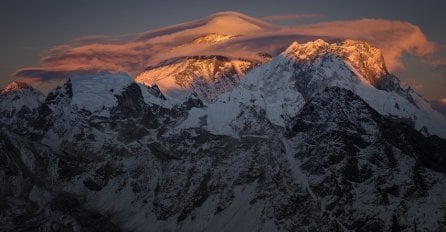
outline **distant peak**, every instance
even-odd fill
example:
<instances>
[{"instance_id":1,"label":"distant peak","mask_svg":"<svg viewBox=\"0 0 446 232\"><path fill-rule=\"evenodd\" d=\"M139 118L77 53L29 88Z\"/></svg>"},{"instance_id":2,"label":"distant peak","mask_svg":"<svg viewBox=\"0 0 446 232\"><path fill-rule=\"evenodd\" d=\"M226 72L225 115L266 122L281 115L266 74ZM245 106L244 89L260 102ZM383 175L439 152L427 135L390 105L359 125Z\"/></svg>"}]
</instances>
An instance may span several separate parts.
<instances>
[{"instance_id":1,"label":"distant peak","mask_svg":"<svg viewBox=\"0 0 446 232\"><path fill-rule=\"evenodd\" d=\"M328 43L321 39L316 39L318 40L302 43L294 42L281 54L297 61L308 62L327 55L334 55L340 57L351 64L360 74L372 84L375 84L377 80L388 73L381 50L366 42L353 40L346 40L340 43Z\"/></svg>"},{"instance_id":2,"label":"distant peak","mask_svg":"<svg viewBox=\"0 0 446 232\"><path fill-rule=\"evenodd\" d=\"M231 35L214 33L211 33L194 39L193 43L198 44L213 44L223 42L235 37L236 36Z\"/></svg>"},{"instance_id":3,"label":"distant peak","mask_svg":"<svg viewBox=\"0 0 446 232\"><path fill-rule=\"evenodd\" d=\"M28 84L24 82L17 81L13 81L10 83L5 87L1 90L0 89L1 94L7 94L12 93L25 89L32 89L32 87Z\"/></svg>"},{"instance_id":4,"label":"distant peak","mask_svg":"<svg viewBox=\"0 0 446 232\"><path fill-rule=\"evenodd\" d=\"M313 59L321 55L325 55L325 54L330 52L330 44L321 39L316 39L318 40L308 42L301 44L297 42L294 42L285 50L284 55L300 60L304 60Z\"/></svg>"}]
</instances>

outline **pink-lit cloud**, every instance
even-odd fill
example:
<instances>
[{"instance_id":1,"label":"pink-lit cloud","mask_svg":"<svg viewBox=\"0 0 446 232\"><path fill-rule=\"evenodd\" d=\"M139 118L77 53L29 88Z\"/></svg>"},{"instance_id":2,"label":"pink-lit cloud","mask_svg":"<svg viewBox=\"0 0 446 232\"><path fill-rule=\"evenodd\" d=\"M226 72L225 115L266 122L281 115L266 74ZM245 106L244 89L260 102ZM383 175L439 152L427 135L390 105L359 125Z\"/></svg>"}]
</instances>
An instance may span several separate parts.
<instances>
[{"instance_id":1,"label":"pink-lit cloud","mask_svg":"<svg viewBox=\"0 0 446 232\"><path fill-rule=\"evenodd\" d=\"M411 86L411 88L417 91L419 91L423 89L424 87L425 86L421 83L413 79L406 79L406 83L410 86Z\"/></svg>"},{"instance_id":2,"label":"pink-lit cloud","mask_svg":"<svg viewBox=\"0 0 446 232\"><path fill-rule=\"evenodd\" d=\"M282 15L273 15L262 17L262 19L268 21L273 22L290 21L294 21L306 19L311 19L320 18L324 16L320 14L284 14Z\"/></svg>"},{"instance_id":3,"label":"pink-lit cloud","mask_svg":"<svg viewBox=\"0 0 446 232\"><path fill-rule=\"evenodd\" d=\"M446 98L440 98L442 99L432 100L431 99L430 103L432 107L433 108L444 115L445 117L446 115Z\"/></svg>"},{"instance_id":4,"label":"pink-lit cloud","mask_svg":"<svg viewBox=\"0 0 446 232\"><path fill-rule=\"evenodd\" d=\"M102 43L83 44L76 46L70 44L53 47L41 60L41 67L35 67L20 69L15 74L18 78L28 79L32 82L38 82L40 78L41 80L49 79L47 80L65 79L70 73L77 72L95 72L103 70L107 70L113 72L118 72L123 71L131 73L135 71L144 69L146 60L147 60L152 49L144 47L144 45L136 42L112 44L102 42Z\"/></svg>"},{"instance_id":5,"label":"pink-lit cloud","mask_svg":"<svg viewBox=\"0 0 446 232\"><path fill-rule=\"evenodd\" d=\"M437 59L439 60L434 60L432 63L433 66L435 67L442 68L446 68L446 59Z\"/></svg>"},{"instance_id":6,"label":"pink-lit cloud","mask_svg":"<svg viewBox=\"0 0 446 232\"><path fill-rule=\"evenodd\" d=\"M406 53L422 57L434 52L436 48L434 44L428 40L419 27L407 22L373 19L328 22L297 26L282 27L269 24L257 19L234 13L221 13L203 19L142 33L113 37L95 36L79 38L68 43L53 47L41 58L41 67L24 68L15 72L16 76L29 82L41 82L47 80L64 80L71 72L96 72L102 70L117 72L123 71L134 75L142 71L148 66L155 65L164 60L181 56L198 55L217 55L236 56L240 58L253 58L260 52L266 52L276 56L295 40L303 42L317 38L348 39L364 40L371 43L382 50L388 67L391 72L405 68L400 58ZM193 44L194 39L210 33L217 33L235 36L227 41L214 44ZM298 18L289 15L282 18ZM270 16L277 19L281 18L278 16Z\"/></svg>"},{"instance_id":7,"label":"pink-lit cloud","mask_svg":"<svg viewBox=\"0 0 446 232\"><path fill-rule=\"evenodd\" d=\"M338 21L321 23L303 26L301 29L303 33L324 36L332 36L342 38L349 38L368 41L382 50L386 62L389 69L393 71L399 70L404 68L401 58L404 53L410 53L419 56L425 56L433 53L436 49L435 44L429 41L419 27L407 22L378 19L361 19L363 20L343 21Z\"/></svg>"}]
</instances>

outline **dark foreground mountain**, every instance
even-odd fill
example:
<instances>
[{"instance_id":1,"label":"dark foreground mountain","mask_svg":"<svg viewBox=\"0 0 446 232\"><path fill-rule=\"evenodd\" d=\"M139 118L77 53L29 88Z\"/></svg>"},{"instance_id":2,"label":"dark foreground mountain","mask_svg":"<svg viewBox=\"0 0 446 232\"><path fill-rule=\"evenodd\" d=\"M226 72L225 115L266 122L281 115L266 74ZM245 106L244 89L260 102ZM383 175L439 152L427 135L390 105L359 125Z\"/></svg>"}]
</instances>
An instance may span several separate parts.
<instances>
[{"instance_id":1,"label":"dark foreground mountain","mask_svg":"<svg viewBox=\"0 0 446 232\"><path fill-rule=\"evenodd\" d=\"M192 91L180 104L163 94L156 85L150 87L136 83L125 74L100 73L96 75L74 76L64 85L50 92L45 100L25 106L30 114L18 114L23 106L14 104L14 111L3 107L11 102L10 91L3 90L0 96L2 107L2 130L0 137L0 197L0 231L333 231L445 231L446 215L446 120L411 89L401 84L398 79L387 71L379 51L368 44L355 41L332 44L319 40L303 44L294 43L282 54L236 78L229 88L213 92L212 103ZM31 95L22 93L35 90L28 86L21 86L15 95L24 101ZM199 90L213 89L213 81ZM234 78L216 71L220 78ZM23 123L11 123L10 118Z\"/></svg>"}]
</instances>

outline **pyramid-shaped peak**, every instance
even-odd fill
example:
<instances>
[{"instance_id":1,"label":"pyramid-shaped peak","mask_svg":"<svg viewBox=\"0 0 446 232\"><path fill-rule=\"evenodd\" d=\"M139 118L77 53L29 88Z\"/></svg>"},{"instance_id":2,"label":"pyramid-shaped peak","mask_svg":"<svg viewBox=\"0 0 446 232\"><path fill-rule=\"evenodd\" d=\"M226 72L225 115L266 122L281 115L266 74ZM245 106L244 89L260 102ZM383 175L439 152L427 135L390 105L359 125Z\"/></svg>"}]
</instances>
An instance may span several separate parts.
<instances>
[{"instance_id":1,"label":"pyramid-shaped peak","mask_svg":"<svg viewBox=\"0 0 446 232\"><path fill-rule=\"evenodd\" d=\"M230 35L215 33L211 33L203 36L197 37L199 38L194 39L193 43L198 44L213 44L217 43L224 42L234 37L235 36Z\"/></svg>"},{"instance_id":2,"label":"pyramid-shaped peak","mask_svg":"<svg viewBox=\"0 0 446 232\"><path fill-rule=\"evenodd\" d=\"M305 42L305 43L294 42L287 48L283 54L284 55L298 59L312 59L328 54L338 55L344 57L347 55L368 55L377 60L377 62L384 62L381 50L375 47L369 43L363 41L351 40L346 40L341 42L333 43L329 43L321 39L317 39L317 40Z\"/></svg>"},{"instance_id":3,"label":"pyramid-shaped peak","mask_svg":"<svg viewBox=\"0 0 446 232\"><path fill-rule=\"evenodd\" d=\"M316 39L318 40L311 41L304 43L293 42L285 51L284 54L285 55L289 57L293 57L299 59L306 59L328 52L330 47L330 44L321 39Z\"/></svg>"},{"instance_id":4,"label":"pyramid-shaped peak","mask_svg":"<svg viewBox=\"0 0 446 232\"><path fill-rule=\"evenodd\" d=\"M381 50L366 42L353 40L347 40L336 43L329 43L321 39L316 40L303 43L294 42L281 54L284 56L299 62L312 62L318 58L330 55L338 57L349 63L366 79L372 84L374 85L377 80L388 73Z\"/></svg>"}]
</instances>

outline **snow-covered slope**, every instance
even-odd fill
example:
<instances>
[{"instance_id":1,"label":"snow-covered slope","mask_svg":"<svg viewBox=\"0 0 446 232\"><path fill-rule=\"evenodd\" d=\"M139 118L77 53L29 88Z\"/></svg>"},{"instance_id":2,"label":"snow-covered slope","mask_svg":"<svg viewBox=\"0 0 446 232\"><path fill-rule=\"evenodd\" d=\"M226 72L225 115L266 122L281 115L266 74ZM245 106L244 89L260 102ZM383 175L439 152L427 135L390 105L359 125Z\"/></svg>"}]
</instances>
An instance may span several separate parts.
<instances>
[{"instance_id":1,"label":"snow-covered slope","mask_svg":"<svg viewBox=\"0 0 446 232\"><path fill-rule=\"evenodd\" d=\"M150 119L162 119L163 123L141 124L145 114L150 115L155 111L145 111L141 114L124 114L141 97L119 103L108 117L92 117L86 114L77 116L81 119L73 131L73 136L66 137L54 153L48 148L8 134L0 134L0 156L18 172L6 172L8 166L0 165L0 177L13 185L1 185L8 197L4 203L9 205L6 211L0 211L3 228L14 230L32 225L36 228L62 226L75 230L80 227L83 231L95 225L116 231L115 224L124 230L141 231L297 231L305 230L328 231L343 228L354 231L373 230L387 231L396 228L412 230L439 231L444 223L445 181L446 164L444 157L446 142L436 137L427 138L407 125L382 116L354 93L343 88L333 87L319 91L310 98L295 117L289 120L287 129L275 126L257 108L247 107L240 118L250 119L247 129L259 134L245 134L237 138L209 133L205 128L206 120L194 111L207 109L197 103L193 107L174 110L164 109L162 114ZM176 129L186 120L182 113L197 116L199 122L192 128ZM17 160L25 160L24 165Z\"/></svg>"},{"instance_id":2,"label":"snow-covered slope","mask_svg":"<svg viewBox=\"0 0 446 232\"><path fill-rule=\"evenodd\" d=\"M107 122L111 120L117 120L121 117L143 115L148 110L153 111L157 111L153 117L156 115L161 108L171 108L172 104L162 94L156 86L150 88L136 83L126 74L112 74L107 72L103 72L95 75L84 75L74 76L63 86L57 88L49 93L45 101L39 111L39 115L35 122L36 132L47 145L56 148L65 140L69 140L77 133L84 130L84 127L90 127L86 121L92 120L98 123L106 119ZM156 123L161 118L145 118L140 123L147 126L152 123ZM100 134L98 139L107 139L103 137L104 131L93 128L88 129ZM97 141L97 144L93 144L94 147L101 147L101 141Z\"/></svg>"},{"instance_id":3,"label":"snow-covered slope","mask_svg":"<svg viewBox=\"0 0 446 232\"><path fill-rule=\"evenodd\" d=\"M359 96L378 112L384 115L412 121L417 129L425 133L446 137L446 118L431 108L428 102L423 99L410 88L401 84L398 79L387 72L381 53L375 48L362 42L348 41L341 43L329 44L321 39L303 44L294 43L279 56L248 73L237 88L232 91L222 95L214 104L209 105L208 124L212 132L233 135L240 131L234 128L241 128L236 124L247 123L236 119L247 106L256 106L264 110L269 120L279 126L285 126L290 118L294 117L298 113L305 102L315 94L327 87L336 86L350 90Z\"/></svg>"},{"instance_id":4,"label":"snow-covered slope","mask_svg":"<svg viewBox=\"0 0 446 232\"><path fill-rule=\"evenodd\" d=\"M37 116L37 111L40 106L44 100L44 96L41 92L26 84L21 82L13 81L8 85L0 91L0 124L15 127L23 127L23 123L34 120Z\"/></svg>"},{"instance_id":5,"label":"snow-covered slope","mask_svg":"<svg viewBox=\"0 0 446 232\"><path fill-rule=\"evenodd\" d=\"M128 75L124 74L112 75L108 73L101 73L97 75L93 75L73 76L70 80L72 92L71 106L80 109L84 109L93 112L108 109L117 104L117 101L115 95L120 95L126 87L128 87L133 81Z\"/></svg>"},{"instance_id":6,"label":"snow-covered slope","mask_svg":"<svg viewBox=\"0 0 446 232\"><path fill-rule=\"evenodd\" d=\"M293 59L297 62L304 63L313 63L318 58L328 55L335 56L346 61L352 65L356 71L372 85L376 85L380 78L385 75L389 74L385 65L381 50L380 50L365 42L350 40L343 41L342 43L336 43L330 44L320 39L311 42L300 44L295 42L290 45L282 55Z\"/></svg>"},{"instance_id":7,"label":"snow-covered slope","mask_svg":"<svg viewBox=\"0 0 446 232\"><path fill-rule=\"evenodd\" d=\"M156 84L150 87L133 81L128 75L105 73L74 76L62 86L52 91L38 108L37 117L17 130L1 129L0 138L0 176L0 230L13 231L29 228L42 231L52 227L76 231L102 230L116 231L373 231L409 230L440 231L444 229L446 210L446 143L443 119L430 110L429 105L412 90L403 86L396 77L388 73L378 50L367 44L353 41L331 44L319 40L304 44L294 43L280 55L265 63L255 67L230 88L213 92L215 100L204 103L196 90L204 92L217 86L217 76L226 81L228 77L214 74L235 69L226 58L221 66L218 59L206 57L206 61L189 58L163 64L153 70L165 68L175 74L174 66L188 73L175 84L191 92L185 101L172 102ZM209 86L195 89L196 73L209 76Z\"/></svg>"},{"instance_id":8,"label":"snow-covered slope","mask_svg":"<svg viewBox=\"0 0 446 232\"><path fill-rule=\"evenodd\" d=\"M198 38L194 39L192 43L197 44L214 44L223 42L228 40L234 37L234 36L223 34L211 33Z\"/></svg>"},{"instance_id":9,"label":"snow-covered slope","mask_svg":"<svg viewBox=\"0 0 446 232\"><path fill-rule=\"evenodd\" d=\"M173 60L165 61L158 65L153 67L149 67L135 78L136 81L151 86L156 84L165 95L181 102L185 100L193 91L203 100L209 102L213 101L222 93L230 90L237 85L241 78L250 70L255 66L259 64L259 62L240 59L223 57L224 56L204 56L202 57L193 57L177 58Z\"/></svg>"},{"instance_id":10,"label":"snow-covered slope","mask_svg":"<svg viewBox=\"0 0 446 232\"><path fill-rule=\"evenodd\" d=\"M386 70L384 60L379 50L363 42L347 41L340 44L329 44L320 40L301 45L293 44L283 54L284 57L290 57L298 63L303 65L296 70L296 78L300 92L321 88L325 84L329 86L336 86L351 90L359 96L373 108L380 113L387 116L393 116L398 118L411 120L415 125L418 130L443 137L446 137L446 118L442 115L431 108L428 102L422 98L406 85L400 83L400 81ZM314 56L310 63L307 63L309 57L302 57L301 48L305 51L309 47L318 49L308 52Z\"/></svg>"}]
</instances>

